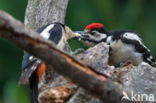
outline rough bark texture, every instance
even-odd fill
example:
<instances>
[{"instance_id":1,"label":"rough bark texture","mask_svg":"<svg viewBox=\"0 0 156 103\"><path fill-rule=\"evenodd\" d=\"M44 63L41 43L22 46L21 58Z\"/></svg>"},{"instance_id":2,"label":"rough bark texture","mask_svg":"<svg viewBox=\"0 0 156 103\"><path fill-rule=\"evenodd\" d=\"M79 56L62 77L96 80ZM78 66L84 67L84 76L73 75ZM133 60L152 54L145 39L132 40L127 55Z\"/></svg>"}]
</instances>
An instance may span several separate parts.
<instances>
[{"instance_id":1,"label":"rough bark texture","mask_svg":"<svg viewBox=\"0 0 156 103\"><path fill-rule=\"evenodd\" d=\"M52 23L57 22L64 23L66 11L67 6L68 2L68 0L28 0L28 3L25 16L25 24L32 28L32 29L36 29L43 25L47 24L48 23Z\"/></svg>"}]
</instances>

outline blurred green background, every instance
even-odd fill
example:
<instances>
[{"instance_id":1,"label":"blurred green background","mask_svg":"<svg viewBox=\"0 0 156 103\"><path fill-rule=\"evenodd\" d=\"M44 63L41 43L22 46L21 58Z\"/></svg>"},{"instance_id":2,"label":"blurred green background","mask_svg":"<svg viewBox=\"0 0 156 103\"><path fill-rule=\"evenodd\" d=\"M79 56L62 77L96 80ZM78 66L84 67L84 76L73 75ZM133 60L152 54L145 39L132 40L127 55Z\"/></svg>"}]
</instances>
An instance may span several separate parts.
<instances>
[{"instance_id":1,"label":"blurred green background","mask_svg":"<svg viewBox=\"0 0 156 103\"><path fill-rule=\"evenodd\" d=\"M108 30L115 29L130 29L139 32L144 42L151 51L153 56L156 57L156 48L155 44L156 36L156 0L68 0L71 2L69 2L67 14L66 19L66 24L69 26L74 30L83 30L84 26L88 24L94 22L99 22L103 23ZM25 87L21 87L17 85L17 82L20 75L20 70L23 51L17 48L9 42L2 39L0 39L0 103L29 103L29 94L26 92ZM23 21L25 9L26 8L27 0L0 0L0 9L5 11L9 13L19 20ZM75 45L79 45L76 42Z\"/></svg>"}]
</instances>

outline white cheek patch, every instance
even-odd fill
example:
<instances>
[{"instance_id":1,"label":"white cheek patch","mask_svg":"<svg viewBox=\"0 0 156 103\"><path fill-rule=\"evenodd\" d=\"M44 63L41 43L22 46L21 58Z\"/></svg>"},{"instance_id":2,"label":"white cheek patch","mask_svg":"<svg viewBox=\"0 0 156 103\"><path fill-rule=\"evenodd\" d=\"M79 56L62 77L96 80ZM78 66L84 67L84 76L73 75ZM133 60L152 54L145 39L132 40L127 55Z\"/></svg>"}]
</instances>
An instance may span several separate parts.
<instances>
[{"instance_id":1,"label":"white cheek patch","mask_svg":"<svg viewBox=\"0 0 156 103\"><path fill-rule=\"evenodd\" d=\"M106 34L102 34L100 33L101 38L104 39L108 36Z\"/></svg>"},{"instance_id":2,"label":"white cheek patch","mask_svg":"<svg viewBox=\"0 0 156 103\"><path fill-rule=\"evenodd\" d=\"M50 33L49 32L54 26L54 24L50 24L52 25L47 26L45 30L44 28L44 31L43 31L39 34L46 39L48 39L50 37Z\"/></svg>"},{"instance_id":3,"label":"white cheek patch","mask_svg":"<svg viewBox=\"0 0 156 103\"><path fill-rule=\"evenodd\" d=\"M92 36L91 34L90 37L91 39L95 39L97 41L101 41L102 39L106 39L107 35L102 33L96 33L96 34Z\"/></svg>"}]
</instances>

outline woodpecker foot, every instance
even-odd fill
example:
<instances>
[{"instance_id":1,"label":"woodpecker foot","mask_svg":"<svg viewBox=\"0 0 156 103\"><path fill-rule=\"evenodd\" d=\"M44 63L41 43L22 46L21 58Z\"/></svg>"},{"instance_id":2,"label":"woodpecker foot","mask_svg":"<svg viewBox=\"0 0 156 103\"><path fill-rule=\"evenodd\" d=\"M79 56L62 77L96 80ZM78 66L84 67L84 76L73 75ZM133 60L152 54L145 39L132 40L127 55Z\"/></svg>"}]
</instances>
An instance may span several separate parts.
<instances>
[{"instance_id":1,"label":"woodpecker foot","mask_svg":"<svg viewBox=\"0 0 156 103\"><path fill-rule=\"evenodd\" d=\"M133 63L132 62L131 60L128 60L125 62L120 63L120 67L124 67L129 65Z\"/></svg>"},{"instance_id":2,"label":"woodpecker foot","mask_svg":"<svg viewBox=\"0 0 156 103\"><path fill-rule=\"evenodd\" d=\"M76 49L73 53L72 51L72 55L75 55L81 53L85 51L86 50L82 48L78 48L80 49Z\"/></svg>"}]
</instances>

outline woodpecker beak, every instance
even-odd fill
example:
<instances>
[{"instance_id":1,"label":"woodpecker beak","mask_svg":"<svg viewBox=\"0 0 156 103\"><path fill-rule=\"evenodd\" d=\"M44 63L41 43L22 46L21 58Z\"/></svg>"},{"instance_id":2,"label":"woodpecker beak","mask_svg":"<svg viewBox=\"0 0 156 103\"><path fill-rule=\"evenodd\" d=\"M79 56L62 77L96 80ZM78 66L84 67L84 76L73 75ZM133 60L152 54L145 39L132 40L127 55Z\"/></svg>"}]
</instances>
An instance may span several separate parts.
<instances>
[{"instance_id":1,"label":"woodpecker beak","mask_svg":"<svg viewBox=\"0 0 156 103\"><path fill-rule=\"evenodd\" d=\"M77 40L81 38L84 34L84 31L75 31L73 32L75 36L75 37L71 39L76 39Z\"/></svg>"},{"instance_id":2,"label":"woodpecker beak","mask_svg":"<svg viewBox=\"0 0 156 103\"><path fill-rule=\"evenodd\" d=\"M76 36L76 37L80 37L84 35L84 31L74 31L74 32Z\"/></svg>"}]
</instances>

